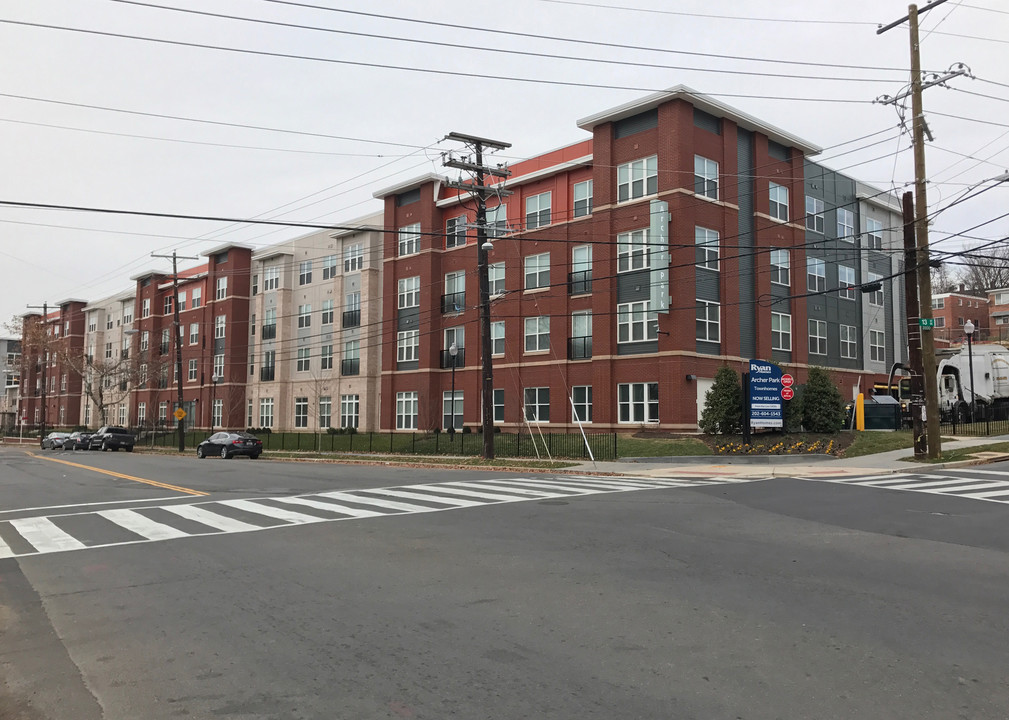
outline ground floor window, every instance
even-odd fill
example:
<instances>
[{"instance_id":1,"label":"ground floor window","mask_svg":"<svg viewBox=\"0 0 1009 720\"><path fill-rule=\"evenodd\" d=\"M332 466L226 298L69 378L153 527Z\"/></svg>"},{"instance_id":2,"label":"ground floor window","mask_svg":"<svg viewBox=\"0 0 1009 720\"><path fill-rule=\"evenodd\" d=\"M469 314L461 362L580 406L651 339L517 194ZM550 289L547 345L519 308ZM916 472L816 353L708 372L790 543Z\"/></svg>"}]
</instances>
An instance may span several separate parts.
<instances>
[{"instance_id":1,"label":"ground floor window","mask_svg":"<svg viewBox=\"0 0 1009 720\"><path fill-rule=\"evenodd\" d=\"M417 427L419 404L417 391L411 392L399 392L396 396L396 429L416 429Z\"/></svg>"},{"instance_id":2,"label":"ground floor window","mask_svg":"<svg viewBox=\"0 0 1009 720\"><path fill-rule=\"evenodd\" d=\"M550 422L550 389L547 387L524 388L524 399L525 419L529 422Z\"/></svg>"},{"instance_id":3,"label":"ground floor window","mask_svg":"<svg viewBox=\"0 0 1009 720\"><path fill-rule=\"evenodd\" d=\"M630 383L618 385L618 423L657 423L659 419L658 382L651 383Z\"/></svg>"},{"instance_id":4,"label":"ground floor window","mask_svg":"<svg viewBox=\"0 0 1009 720\"><path fill-rule=\"evenodd\" d=\"M358 428L359 426L360 400L359 395L355 394L341 395L340 418L340 427L345 428L349 427Z\"/></svg>"},{"instance_id":5,"label":"ground floor window","mask_svg":"<svg viewBox=\"0 0 1009 720\"><path fill-rule=\"evenodd\" d=\"M574 386L572 389L572 398L573 420L588 423L592 422L592 386Z\"/></svg>"},{"instance_id":6,"label":"ground floor window","mask_svg":"<svg viewBox=\"0 0 1009 720\"><path fill-rule=\"evenodd\" d=\"M259 427L272 427L274 420L274 402L272 397L270 398L261 398L259 402L260 416Z\"/></svg>"},{"instance_id":7,"label":"ground floor window","mask_svg":"<svg viewBox=\"0 0 1009 720\"><path fill-rule=\"evenodd\" d=\"M464 423L463 414L464 403L463 400L463 391L457 389L454 394L450 391L443 392L443 422L442 426L447 429L453 427L457 430L462 429Z\"/></svg>"},{"instance_id":8,"label":"ground floor window","mask_svg":"<svg viewBox=\"0 0 1009 720\"><path fill-rule=\"evenodd\" d=\"M331 427L332 407L332 400L330 396L321 396L319 399L319 429L325 429Z\"/></svg>"},{"instance_id":9,"label":"ground floor window","mask_svg":"<svg viewBox=\"0 0 1009 720\"><path fill-rule=\"evenodd\" d=\"M146 408L147 410L146 402L139 402L137 408L137 422L138 426L144 426L146 422ZM85 411L85 424L90 423L90 406L86 406Z\"/></svg>"},{"instance_id":10,"label":"ground floor window","mask_svg":"<svg viewBox=\"0 0 1009 720\"><path fill-rule=\"evenodd\" d=\"M299 397L295 399L294 415L295 427L298 428L307 428L308 422L308 397Z\"/></svg>"},{"instance_id":11,"label":"ground floor window","mask_svg":"<svg viewBox=\"0 0 1009 720\"><path fill-rule=\"evenodd\" d=\"M216 427L217 426L222 425L223 407L223 399L214 399L212 405L212 426Z\"/></svg>"},{"instance_id":12,"label":"ground floor window","mask_svg":"<svg viewBox=\"0 0 1009 720\"><path fill-rule=\"evenodd\" d=\"M493 389L493 422L504 422L504 400L505 393L504 389Z\"/></svg>"}]
</instances>

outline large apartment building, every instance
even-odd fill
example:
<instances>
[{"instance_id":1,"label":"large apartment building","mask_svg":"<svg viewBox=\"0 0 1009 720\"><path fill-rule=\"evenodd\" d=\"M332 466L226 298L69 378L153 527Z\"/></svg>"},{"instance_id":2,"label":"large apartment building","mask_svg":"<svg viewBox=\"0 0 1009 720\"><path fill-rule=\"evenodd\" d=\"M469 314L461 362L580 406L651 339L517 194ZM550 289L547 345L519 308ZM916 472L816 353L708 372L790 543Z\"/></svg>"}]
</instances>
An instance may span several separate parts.
<instances>
[{"instance_id":1,"label":"large apartment building","mask_svg":"<svg viewBox=\"0 0 1009 720\"><path fill-rule=\"evenodd\" d=\"M20 417L18 413L18 403L20 396L21 355L21 339L10 337L0 337L0 429L7 432L12 431L16 425L20 424Z\"/></svg>"},{"instance_id":2,"label":"large apartment building","mask_svg":"<svg viewBox=\"0 0 1009 720\"><path fill-rule=\"evenodd\" d=\"M132 371L136 357L130 352L133 346L133 323L135 308L135 296L133 292L121 292L111 297L88 303L83 309L86 319L84 343L86 361L80 367L84 374L82 387L81 414L73 423L85 426L108 424L128 425L135 417L131 411L131 394L134 379Z\"/></svg>"},{"instance_id":3,"label":"large apartment building","mask_svg":"<svg viewBox=\"0 0 1009 720\"><path fill-rule=\"evenodd\" d=\"M894 277L892 200L806 161L820 148L689 88L679 87L580 120L591 138L511 166L512 175L496 186L511 193L489 202L487 223L494 247L489 255L495 422L507 428L532 423L569 428L577 419L607 429L641 425L693 430L717 369L726 363L740 369L749 357L778 361L803 382L810 364L827 365L848 397L864 375L879 372L899 353L901 277ZM478 426L481 418L475 217L469 194L447 187L441 176L429 175L375 193L385 201L385 295L382 428L399 429ZM887 281L880 294L865 300L855 286L878 276ZM885 234L886 247L864 247ZM453 393L452 345L457 349Z\"/></svg>"},{"instance_id":4,"label":"large apartment building","mask_svg":"<svg viewBox=\"0 0 1009 720\"><path fill-rule=\"evenodd\" d=\"M252 261L252 304L250 314L246 418L247 426L286 431L324 431L331 427L378 430L379 384L382 351L381 338L382 249L381 214L346 222L344 230L316 232L254 253Z\"/></svg>"},{"instance_id":5,"label":"large apartment building","mask_svg":"<svg viewBox=\"0 0 1009 720\"><path fill-rule=\"evenodd\" d=\"M43 405L45 409L45 425L64 427L75 425L80 416L83 391L83 376L73 368L77 366L70 358L78 359L84 350L85 325L84 300L68 299L56 303L48 314L34 312L23 315L21 394L21 415L29 426L39 426L43 420Z\"/></svg>"}]
</instances>

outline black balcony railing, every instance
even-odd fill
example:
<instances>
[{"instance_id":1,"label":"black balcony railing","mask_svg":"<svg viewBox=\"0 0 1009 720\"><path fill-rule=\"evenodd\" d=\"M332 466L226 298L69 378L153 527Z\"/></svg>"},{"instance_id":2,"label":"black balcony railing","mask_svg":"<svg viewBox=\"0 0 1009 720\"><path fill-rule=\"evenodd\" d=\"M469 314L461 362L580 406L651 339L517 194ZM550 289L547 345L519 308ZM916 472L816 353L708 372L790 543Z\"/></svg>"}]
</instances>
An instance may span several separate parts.
<instances>
[{"instance_id":1,"label":"black balcony railing","mask_svg":"<svg viewBox=\"0 0 1009 720\"><path fill-rule=\"evenodd\" d=\"M124 349L122 350L122 354L121 356L124 360L129 358L129 351L128 349Z\"/></svg>"},{"instance_id":2,"label":"black balcony railing","mask_svg":"<svg viewBox=\"0 0 1009 720\"><path fill-rule=\"evenodd\" d=\"M261 367L260 376L261 381L273 381L275 378L275 366L269 366L265 367Z\"/></svg>"},{"instance_id":3,"label":"black balcony railing","mask_svg":"<svg viewBox=\"0 0 1009 720\"><path fill-rule=\"evenodd\" d=\"M441 296L443 314L454 313L459 313L465 311L465 292L457 292L445 294Z\"/></svg>"},{"instance_id":4,"label":"black balcony railing","mask_svg":"<svg viewBox=\"0 0 1009 720\"><path fill-rule=\"evenodd\" d=\"M122 391L126 391L128 388L128 382L122 380L119 384L119 390Z\"/></svg>"},{"instance_id":5,"label":"black balcony railing","mask_svg":"<svg viewBox=\"0 0 1009 720\"><path fill-rule=\"evenodd\" d=\"M276 338L276 324L264 324L262 327L262 340L268 340Z\"/></svg>"},{"instance_id":6,"label":"black balcony railing","mask_svg":"<svg viewBox=\"0 0 1009 720\"><path fill-rule=\"evenodd\" d=\"M576 359L587 359L592 357L592 336L570 337L568 343L568 358L573 360Z\"/></svg>"},{"instance_id":7,"label":"black balcony railing","mask_svg":"<svg viewBox=\"0 0 1009 720\"><path fill-rule=\"evenodd\" d=\"M164 343L160 344L160 354L163 355L167 355L169 351L169 344L167 343Z\"/></svg>"},{"instance_id":8,"label":"black balcony railing","mask_svg":"<svg viewBox=\"0 0 1009 720\"><path fill-rule=\"evenodd\" d=\"M348 358L341 361L341 375L346 376L360 375L360 358Z\"/></svg>"},{"instance_id":9,"label":"black balcony railing","mask_svg":"<svg viewBox=\"0 0 1009 720\"><path fill-rule=\"evenodd\" d=\"M453 367L453 358L449 350L441 350L440 367L444 369L449 369ZM457 354L454 358L455 362L454 366L458 368L465 366L465 351L464 347L457 347Z\"/></svg>"},{"instance_id":10,"label":"black balcony railing","mask_svg":"<svg viewBox=\"0 0 1009 720\"><path fill-rule=\"evenodd\" d=\"M569 294L574 295L591 293L592 289L592 270L572 272L568 274L568 286Z\"/></svg>"},{"instance_id":11,"label":"black balcony railing","mask_svg":"<svg viewBox=\"0 0 1009 720\"><path fill-rule=\"evenodd\" d=\"M358 309L344 311L342 314L342 328L348 328L359 327L361 323L361 310Z\"/></svg>"}]
</instances>

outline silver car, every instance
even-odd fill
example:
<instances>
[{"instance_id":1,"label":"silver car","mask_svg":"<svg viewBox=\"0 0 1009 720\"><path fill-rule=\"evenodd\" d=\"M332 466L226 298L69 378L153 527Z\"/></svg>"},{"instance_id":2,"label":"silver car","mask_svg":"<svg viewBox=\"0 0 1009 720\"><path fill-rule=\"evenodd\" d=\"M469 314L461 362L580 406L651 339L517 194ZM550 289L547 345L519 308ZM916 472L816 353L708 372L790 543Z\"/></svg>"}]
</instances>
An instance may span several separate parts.
<instances>
[{"instance_id":1,"label":"silver car","mask_svg":"<svg viewBox=\"0 0 1009 720\"><path fill-rule=\"evenodd\" d=\"M41 447L43 449L55 449L62 448L65 440L71 434L64 432L52 432L42 440Z\"/></svg>"}]
</instances>

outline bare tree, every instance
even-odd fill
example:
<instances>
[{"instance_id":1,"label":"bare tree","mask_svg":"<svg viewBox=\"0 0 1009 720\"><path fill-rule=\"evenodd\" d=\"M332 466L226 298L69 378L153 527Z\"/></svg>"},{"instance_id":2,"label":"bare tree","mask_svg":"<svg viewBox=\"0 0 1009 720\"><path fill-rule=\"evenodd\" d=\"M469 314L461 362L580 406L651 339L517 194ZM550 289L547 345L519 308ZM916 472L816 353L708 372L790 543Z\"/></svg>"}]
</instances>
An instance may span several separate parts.
<instances>
[{"instance_id":1,"label":"bare tree","mask_svg":"<svg viewBox=\"0 0 1009 720\"><path fill-rule=\"evenodd\" d=\"M957 273L958 281L964 285L972 294L983 295L990 289L1003 288L1009 286L1009 245L1001 244L982 247L965 253Z\"/></svg>"},{"instance_id":2,"label":"bare tree","mask_svg":"<svg viewBox=\"0 0 1009 720\"><path fill-rule=\"evenodd\" d=\"M958 285L960 281L958 274L949 264L944 263L936 267L932 267L931 272L932 289L933 293L948 293L956 291Z\"/></svg>"},{"instance_id":3,"label":"bare tree","mask_svg":"<svg viewBox=\"0 0 1009 720\"><path fill-rule=\"evenodd\" d=\"M94 407L99 419L99 427L109 424L108 414L110 409L128 399L132 390L145 383L152 377L158 377L165 372L171 364L170 360L150 357L149 352L137 357L127 355L116 358L97 358L80 348L63 352L62 359L71 371L82 378L83 393Z\"/></svg>"}]
</instances>

